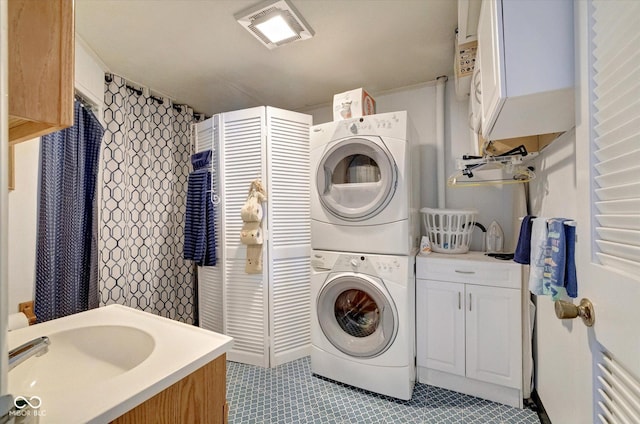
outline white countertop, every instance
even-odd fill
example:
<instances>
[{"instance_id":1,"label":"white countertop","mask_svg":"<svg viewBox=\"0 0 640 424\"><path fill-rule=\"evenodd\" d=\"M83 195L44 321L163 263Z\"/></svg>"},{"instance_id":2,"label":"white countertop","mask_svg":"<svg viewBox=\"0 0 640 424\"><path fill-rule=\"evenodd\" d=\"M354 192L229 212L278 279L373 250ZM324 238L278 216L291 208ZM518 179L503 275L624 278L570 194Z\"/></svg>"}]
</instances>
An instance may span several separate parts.
<instances>
[{"instance_id":1,"label":"white countertop","mask_svg":"<svg viewBox=\"0 0 640 424\"><path fill-rule=\"evenodd\" d=\"M434 259L447 260L465 260L481 262L492 263L498 263L509 264L515 266L521 266L512 260L505 260L499 259L486 255L486 252L478 251L469 251L466 253L453 254L439 253L433 252L428 255L422 255L418 254L416 257L418 261L430 258Z\"/></svg>"},{"instance_id":2,"label":"white countertop","mask_svg":"<svg viewBox=\"0 0 640 424\"><path fill-rule=\"evenodd\" d=\"M144 331L153 338L155 345L152 352L142 363L119 375L95 382L95 386L65 387L65 381L60 381L54 390L47 390L43 393L31 393L42 399L40 423L104 423L114 419L142 403L231 349L233 338L224 335L119 305L111 305L7 333L9 350L37 337L83 327L102 326L125 326ZM29 367L29 362L40 358L31 358L17 367ZM11 393L12 381L10 371L9 376L9 392L15 396L23 393ZM50 349L56 349L52 342Z\"/></svg>"}]
</instances>

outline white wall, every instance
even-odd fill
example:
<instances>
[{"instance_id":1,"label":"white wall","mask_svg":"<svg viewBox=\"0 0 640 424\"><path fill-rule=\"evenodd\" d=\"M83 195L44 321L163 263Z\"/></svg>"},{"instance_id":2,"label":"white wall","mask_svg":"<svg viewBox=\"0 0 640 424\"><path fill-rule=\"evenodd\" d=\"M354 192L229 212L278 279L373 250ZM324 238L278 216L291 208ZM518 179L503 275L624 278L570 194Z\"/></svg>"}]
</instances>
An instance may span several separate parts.
<instances>
[{"instance_id":1,"label":"white wall","mask_svg":"<svg viewBox=\"0 0 640 424\"><path fill-rule=\"evenodd\" d=\"M376 113L382 113L403 110L407 111L418 133L421 156L421 207L437 207L435 118L436 110L436 87L434 82L427 84L399 89L379 94L372 93L376 101ZM505 251L513 251L515 244L511 241L514 237L514 221L514 198L524 199L514 195L523 189L521 183L516 185L472 187L451 187L446 189L446 204L448 208L476 208L479 212L478 222L487 227L494 219L501 225L505 233ZM456 98L453 81L450 77L445 92L445 156L447 160L445 173L447 177L455 171L455 159L470 151L470 135L467 125L468 119L468 101L461 101ZM332 120L332 105L328 105L303 111L312 115L314 124L321 124ZM480 229L474 232L472 250L482 250L482 239Z\"/></svg>"},{"instance_id":2,"label":"white wall","mask_svg":"<svg viewBox=\"0 0 640 424\"><path fill-rule=\"evenodd\" d=\"M555 317L554 304L549 296L535 296L537 305L536 320L536 332L534 352L536 359L536 388L543 404L552 422L557 423L582 423L591 421L591 411L584 407L580 400L582 394L591 390L591 365L589 351L577 348L588 346L587 329L580 320L560 320ZM536 161L537 178L530 183L530 196L533 214L538 216L576 218L576 190L575 133L571 131L563 135L546 149ZM580 269L577 277L580 281Z\"/></svg>"},{"instance_id":3,"label":"white wall","mask_svg":"<svg viewBox=\"0 0 640 424\"><path fill-rule=\"evenodd\" d=\"M9 214L9 221L8 236L9 240L8 277L8 291L9 313L18 312L18 303L34 299L36 230L37 226L37 203L39 160L39 139L34 139L15 145L15 189L9 192L8 200Z\"/></svg>"},{"instance_id":4,"label":"white wall","mask_svg":"<svg viewBox=\"0 0 640 424\"><path fill-rule=\"evenodd\" d=\"M10 313L17 312L18 303L34 299L36 237L37 225L37 206L39 155L39 139L21 142L15 146L15 189L8 194L8 216L9 224L8 237L9 241L8 266L8 304ZM102 104L104 95L104 73L106 69L104 65L86 45L77 36L75 48L75 70L76 88L80 90L85 98Z\"/></svg>"}]
</instances>

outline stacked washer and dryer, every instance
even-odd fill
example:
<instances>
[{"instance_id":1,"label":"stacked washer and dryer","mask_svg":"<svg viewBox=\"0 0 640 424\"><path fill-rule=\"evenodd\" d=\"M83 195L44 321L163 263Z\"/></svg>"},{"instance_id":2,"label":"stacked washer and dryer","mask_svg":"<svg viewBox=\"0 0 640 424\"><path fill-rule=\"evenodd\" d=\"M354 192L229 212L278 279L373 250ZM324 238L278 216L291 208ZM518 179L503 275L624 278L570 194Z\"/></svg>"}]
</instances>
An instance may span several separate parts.
<instances>
[{"instance_id":1,"label":"stacked washer and dryer","mask_svg":"<svg viewBox=\"0 0 640 424\"><path fill-rule=\"evenodd\" d=\"M418 190L419 160L415 132L405 111L367 116L317 125L311 128L311 227L312 263L311 292L312 372L327 378L400 399L411 399L415 381L415 259L420 231L418 212L419 194Z\"/></svg>"}]
</instances>

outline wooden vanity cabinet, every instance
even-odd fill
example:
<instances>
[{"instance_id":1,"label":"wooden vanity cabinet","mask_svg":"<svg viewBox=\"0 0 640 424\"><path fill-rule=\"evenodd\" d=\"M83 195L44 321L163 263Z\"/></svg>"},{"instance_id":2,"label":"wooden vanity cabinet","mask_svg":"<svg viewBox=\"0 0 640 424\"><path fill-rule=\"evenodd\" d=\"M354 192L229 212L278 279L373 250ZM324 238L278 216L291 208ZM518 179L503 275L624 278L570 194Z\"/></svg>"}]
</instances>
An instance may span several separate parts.
<instances>
[{"instance_id":1,"label":"wooden vanity cabinet","mask_svg":"<svg viewBox=\"0 0 640 424\"><path fill-rule=\"evenodd\" d=\"M74 0L48 0L44 1L24 0L8 0L8 61L9 143L13 144L53 132L73 125L74 84Z\"/></svg>"},{"instance_id":2,"label":"wooden vanity cabinet","mask_svg":"<svg viewBox=\"0 0 640 424\"><path fill-rule=\"evenodd\" d=\"M228 420L228 405L226 401L226 354L223 354L156 395L111 422L111 424L134 424L145 423L168 424L226 424Z\"/></svg>"}]
</instances>

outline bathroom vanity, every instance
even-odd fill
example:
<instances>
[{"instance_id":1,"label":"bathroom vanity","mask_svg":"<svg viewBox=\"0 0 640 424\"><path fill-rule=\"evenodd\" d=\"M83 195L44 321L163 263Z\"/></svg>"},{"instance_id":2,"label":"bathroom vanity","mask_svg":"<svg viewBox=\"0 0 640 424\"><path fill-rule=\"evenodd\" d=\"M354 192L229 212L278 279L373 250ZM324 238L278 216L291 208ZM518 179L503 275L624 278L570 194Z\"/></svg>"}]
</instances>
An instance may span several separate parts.
<instances>
[{"instance_id":1,"label":"bathroom vanity","mask_svg":"<svg viewBox=\"0 0 640 424\"><path fill-rule=\"evenodd\" d=\"M149 422L160 423L226 423L226 353L231 347L233 341L230 337L189 325L119 305L111 305L14 331L8 332L8 344L11 349L35 338L46 336L50 341L48 352L41 356L33 356L11 370L8 375L8 391L15 397L22 396L36 406L30 413L38 416L40 424L53 423L102 423L111 422L120 424Z\"/></svg>"},{"instance_id":2,"label":"bathroom vanity","mask_svg":"<svg viewBox=\"0 0 640 424\"><path fill-rule=\"evenodd\" d=\"M134 424L150 422L161 423L227 423L228 409L225 397L226 389L226 354L223 354L216 359L190 374L156 395L111 422L113 424Z\"/></svg>"},{"instance_id":3,"label":"bathroom vanity","mask_svg":"<svg viewBox=\"0 0 640 424\"><path fill-rule=\"evenodd\" d=\"M433 253L425 257L418 256L416 263L416 316L418 381L517 407L523 407L523 373L522 266L512 261L502 261L485 256L482 252L471 252L464 254L441 254Z\"/></svg>"}]
</instances>

